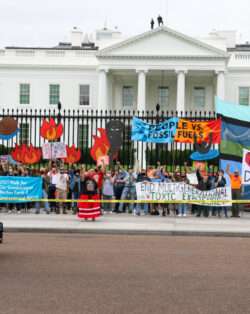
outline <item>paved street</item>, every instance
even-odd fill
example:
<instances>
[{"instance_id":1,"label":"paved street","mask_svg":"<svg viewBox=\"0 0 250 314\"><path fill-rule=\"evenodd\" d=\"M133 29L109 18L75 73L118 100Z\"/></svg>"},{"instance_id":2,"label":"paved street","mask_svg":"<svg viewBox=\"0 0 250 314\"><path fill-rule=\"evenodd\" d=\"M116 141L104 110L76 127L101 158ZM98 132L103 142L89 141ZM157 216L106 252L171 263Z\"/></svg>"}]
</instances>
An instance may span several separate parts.
<instances>
[{"instance_id":1,"label":"paved street","mask_svg":"<svg viewBox=\"0 0 250 314\"><path fill-rule=\"evenodd\" d=\"M0 219L4 224L5 229L9 231L38 232L65 232L84 233L97 233L102 234L106 233L117 234L151 234L192 235L210 235L229 236L233 235L240 236L250 236L250 214L245 212L242 218L227 218L229 219L215 217L205 218L198 218L191 216L183 218L179 217L165 217L145 216L137 217L125 214L120 215L110 214L100 217L96 222L88 221L89 222L81 221L72 215L50 215L42 214L38 215L32 214L0 214Z\"/></svg>"},{"instance_id":2,"label":"paved street","mask_svg":"<svg viewBox=\"0 0 250 314\"><path fill-rule=\"evenodd\" d=\"M86 314L165 313L178 314L183 313L240 314L249 313L250 303L250 273L249 269L250 253L250 239L236 238L140 236L110 235L31 234L19 233L6 233L4 242L0 247L0 312L4 314Z\"/></svg>"}]
</instances>

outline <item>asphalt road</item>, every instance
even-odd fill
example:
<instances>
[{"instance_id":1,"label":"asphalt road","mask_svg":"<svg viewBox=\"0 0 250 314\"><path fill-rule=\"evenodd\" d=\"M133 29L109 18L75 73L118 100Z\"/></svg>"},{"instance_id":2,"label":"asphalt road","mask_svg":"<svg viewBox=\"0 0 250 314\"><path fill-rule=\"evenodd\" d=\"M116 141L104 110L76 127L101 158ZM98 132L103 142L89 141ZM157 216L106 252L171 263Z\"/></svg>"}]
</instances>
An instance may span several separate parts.
<instances>
[{"instance_id":1,"label":"asphalt road","mask_svg":"<svg viewBox=\"0 0 250 314\"><path fill-rule=\"evenodd\" d=\"M4 242L0 247L0 314L7 314L71 314L93 314L162 313L181 314L210 313L216 314L231 313L238 314L250 313L250 239L230 238L209 238L149 236L120 236L44 234L19 234L5 234Z\"/></svg>"}]
</instances>

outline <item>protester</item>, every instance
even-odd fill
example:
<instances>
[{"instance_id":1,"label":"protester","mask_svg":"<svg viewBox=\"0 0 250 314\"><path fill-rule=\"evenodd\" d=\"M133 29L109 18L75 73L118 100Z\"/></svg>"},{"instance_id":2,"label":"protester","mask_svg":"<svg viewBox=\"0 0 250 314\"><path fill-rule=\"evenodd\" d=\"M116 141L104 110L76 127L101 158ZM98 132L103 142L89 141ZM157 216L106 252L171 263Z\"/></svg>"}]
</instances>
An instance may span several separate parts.
<instances>
[{"instance_id":1,"label":"protester","mask_svg":"<svg viewBox=\"0 0 250 314\"><path fill-rule=\"evenodd\" d=\"M53 164L51 169L48 173L48 175L50 179L50 183L48 189L48 196L49 200L54 200L56 195L55 196L56 190L57 178L58 170L56 165L54 164ZM52 212L56 212L57 208L56 203L52 201L49 205Z\"/></svg>"},{"instance_id":2,"label":"protester","mask_svg":"<svg viewBox=\"0 0 250 314\"><path fill-rule=\"evenodd\" d=\"M198 189L202 191L206 191L211 189L211 181L209 181L209 176L206 174L202 175L199 168L198 168L196 172L198 181ZM204 217L209 217L209 210L208 206L200 205L198 205L197 208L197 213L196 217L200 217L202 213Z\"/></svg>"},{"instance_id":3,"label":"protester","mask_svg":"<svg viewBox=\"0 0 250 314\"><path fill-rule=\"evenodd\" d=\"M135 200L136 198L136 189L135 182L136 184L137 173L132 169L134 168L129 168L128 174L125 176L124 181L124 186L121 197L121 200ZM119 206L119 212L125 212L125 206L128 204L122 203L120 203ZM134 212L135 206L134 204L130 202L128 205L129 208L129 212L132 213Z\"/></svg>"},{"instance_id":4,"label":"protester","mask_svg":"<svg viewBox=\"0 0 250 314\"><path fill-rule=\"evenodd\" d=\"M60 170L60 172L56 174L55 183L56 181L56 191L55 196L56 194L56 199L61 200L65 200L67 199L67 195L69 180L68 174L65 171L63 167L61 167ZM66 214L66 204L63 202L59 202L59 205L57 209L56 208L56 213L59 214L60 212L64 214Z\"/></svg>"},{"instance_id":5,"label":"protester","mask_svg":"<svg viewBox=\"0 0 250 314\"><path fill-rule=\"evenodd\" d=\"M75 170L71 179L70 190L71 188L71 199L74 200L78 200L80 196L81 189L81 185L80 170ZM72 203L72 208L73 214L76 214L77 210L77 203L73 202L75 203Z\"/></svg>"},{"instance_id":6,"label":"protester","mask_svg":"<svg viewBox=\"0 0 250 314\"><path fill-rule=\"evenodd\" d=\"M101 215L100 199L100 195L98 193L98 187L97 182L90 176L92 175L85 174L85 178L81 185L81 189L80 200L92 200L96 202L79 202L78 205L78 218L80 219L89 220L87 219L92 219L92 221L96 221L94 220Z\"/></svg>"},{"instance_id":7,"label":"protester","mask_svg":"<svg viewBox=\"0 0 250 314\"><path fill-rule=\"evenodd\" d=\"M134 214L140 216L142 211L143 211L145 216L146 215L149 213L149 204L145 203L138 203L135 208L135 210ZM151 181L150 180L148 177L145 169L142 169L141 172L138 173L136 183L142 182L146 184Z\"/></svg>"},{"instance_id":8,"label":"protester","mask_svg":"<svg viewBox=\"0 0 250 314\"><path fill-rule=\"evenodd\" d=\"M240 200L241 196L241 186L242 182L241 177L239 174L239 170L237 169L235 169L234 173L231 173L230 170L230 165L228 164L226 168L226 172L230 178L232 193L232 200ZM230 217L239 218L240 216L240 208L238 203L233 203L232 208L232 216Z\"/></svg>"},{"instance_id":9,"label":"protester","mask_svg":"<svg viewBox=\"0 0 250 314\"><path fill-rule=\"evenodd\" d=\"M40 173L42 180L42 196L44 199L48 199L48 190L50 182L50 178L47 173L46 169L42 168L41 167ZM49 204L46 200L42 205L44 205L45 212L48 214L50 213L50 209ZM36 202L35 206L36 208L36 214L39 214L40 212L40 210L41 202Z\"/></svg>"},{"instance_id":10,"label":"protester","mask_svg":"<svg viewBox=\"0 0 250 314\"><path fill-rule=\"evenodd\" d=\"M114 190L115 198L116 200L120 200L122 195L123 190L125 185L126 178L128 177L128 173L123 169L119 166L118 170L115 174L114 179ZM120 203L116 203L115 206L114 212L117 213L121 213L120 208Z\"/></svg>"},{"instance_id":11,"label":"protester","mask_svg":"<svg viewBox=\"0 0 250 314\"><path fill-rule=\"evenodd\" d=\"M104 176L102 191L102 199L105 201L111 201L114 197L114 178L112 175L111 171L107 171L105 175ZM110 203L103 203L102 206L104 213L108 212L112 212L113 208L112 204Z\"/></svg>"},{"instance_id":12,"label":"protester","mask_svg":"<svg viewBox=\"0 0 250 314\"><path fill-rule=\"evenodd\" d=\"M215 187L218 188L225 187L226 185L226 180L224 176L224 171L221 169L218 173L218 175L215 181ZM227 212L228 210L226 206L220 207L222 206L218 207L218 216L221 217L221 211L224 210L224 214L226 218L228 218L228 214Z\"/></svg>"}]
</instances>

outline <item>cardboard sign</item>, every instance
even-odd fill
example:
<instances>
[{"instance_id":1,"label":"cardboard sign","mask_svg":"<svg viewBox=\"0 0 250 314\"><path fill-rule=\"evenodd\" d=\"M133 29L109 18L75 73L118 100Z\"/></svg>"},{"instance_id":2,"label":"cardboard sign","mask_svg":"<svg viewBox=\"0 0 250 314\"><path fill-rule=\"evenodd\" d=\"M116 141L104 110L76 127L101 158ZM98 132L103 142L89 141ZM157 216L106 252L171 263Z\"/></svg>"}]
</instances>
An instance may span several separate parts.
<instances>
[{"instance_id":1,"label":"cardboard sign","mask_svg":"<svg viewBox=\"0 0 250 314\"><path fill-rule=\"evenodd\" d=\"M56 142L52 143L44 143L42 148L43 158L44 159L57 159L66 158L67 156L66 144L59 142Z\"/></svg>"},{"instance_id":2,"label":"cardboard sign","mask_svg":"<svg viewBox=\"0 0 250 314\"><path fill-rule=\"evenodd\" d=\"M250 151L245 149L243 149L243 153L242 168L242 184L246 185L250 185Z\"/></svg>"},{"instance_id":3,"label":"cardboard sign","mask_svg":"<svg viewBox=\"0 0 250 314\"><path fill-rule=\"evenodd\" d=\"M191 185L198 185L198 181L196 173L187 173L187 175L186 175L188 180Z\"/></svg>"},{"instance_id":4,"label":"cardboard sign","mask_svg":"<svg viewBox=\"0 0 250 314\"><path fill-rule=\"evenodd\" d=\"M109 156L102 156L98 158L97 162L97 166L104 166L102 165L107 166L109 165L109 160L110 162Z\"/></svg>"}]
</instances>

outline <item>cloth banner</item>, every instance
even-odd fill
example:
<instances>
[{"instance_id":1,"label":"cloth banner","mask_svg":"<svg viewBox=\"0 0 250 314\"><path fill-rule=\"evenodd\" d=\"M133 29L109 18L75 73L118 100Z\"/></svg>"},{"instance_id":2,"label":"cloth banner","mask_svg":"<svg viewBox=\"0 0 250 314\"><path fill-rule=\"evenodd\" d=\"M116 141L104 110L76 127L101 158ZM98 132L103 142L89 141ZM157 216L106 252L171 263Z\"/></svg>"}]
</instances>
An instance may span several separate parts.
<instances>
[{"instance_id":1,"label":"cloth banner","mask_svg":"<svg viewBox=\"0 0 250 314\"><path fill-rule=\"evenodd\" d=\"M190 185L183 183L160 183L144 182L136 183L137 200L146 201L187 201L188 203L197 204L204 206L232 206L231 201L232 200L231 189L230 187L219 188L208 191L201 191L194 187ZM195 201L213 201L215 202L200 203ZM216 202L217 200L221 202Z\"/></svg>"},{"instance_id":2,"label":"cloth banner","mask_svg":"<svg viewBox=\"0 0 250 314\"><path fill-rule=\"evenodd\" d=\"M242 184L246 185L250 185L250 151L245 149L243 151L242 168Z\"/></svg>"},{"instance_id":3,"label":"cloth banner","mask_svg":"<svg viewBox=\"0 0 250 314\"><path fill-rule=\"evenodd\" d=\"M31 201L36 201L33 199L40 199L42 196L42 178L40 177L25 177L5 176L0 176L0 199L13 198L25 199L28 198L33 200ZM0 203L19 203L24 202L26 201L8 200L0 200Z\"/></svg>"},{"instance_id":4,"label":"cloth banner","mask_svg":"<svg viewBox=\"0 0 250 314\"><path fill-rule=\"evenodd\" d=\"M174 140L174 138L176 131L179 119L180 118L172 118L158 124L149 124L138 118L134 117L132 123L132 140L135 141L147 142L156 143L172 143Z\"/></svg>"},{"instance_id":5,"label":"cloth banner","mask_svg":"<svg viewBox=\"0 0 250 314\"><path fill-rule=\"evenodd\" d=\"M54 142L52 143L44 143L42 149L43 155L43 159L56 159L67 158L67 153L66 146L64 143L58 142Z\"/></svg>"},{"instance_id":6,"label":"cloth banner","mask_svg":"<svg viewBox=\"0 0 250 314\"><path fill-rule=\"evenodd\" d=\"M222 121L221 143L220 148L221 158L228 160L232 160L242 162L243 150L245 148L250 150L250 108L246 106L234 104L229 103L216 98L216 110L217 114L221 117Z\"/></svg>"},{"instance_id":7,"label":"cloth banner","mask_svg":"<svg viewBox=\"0 0 250 314\"><path fill-rule=\"evenodd\" d=\"M219 144L221 141L221 119L206 121L191 121L183 119L180 119L179 121L177 130L175 136L175 141L181 143L188 143L193 144L194 142L194 135L198 136L197 137L197 142L199 143L204 142L202 141L209 143L210 141L209 135L212 134L212 143L215 144Z\"/></svg>"}]
</instances>

